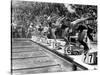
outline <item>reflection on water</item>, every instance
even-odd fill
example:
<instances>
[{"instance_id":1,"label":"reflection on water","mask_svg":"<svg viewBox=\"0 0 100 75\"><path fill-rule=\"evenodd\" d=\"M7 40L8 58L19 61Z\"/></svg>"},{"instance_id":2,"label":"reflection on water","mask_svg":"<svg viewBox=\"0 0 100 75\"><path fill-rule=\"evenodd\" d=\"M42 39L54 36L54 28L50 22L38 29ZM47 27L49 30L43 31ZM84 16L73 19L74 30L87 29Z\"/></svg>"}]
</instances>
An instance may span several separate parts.
<instances>
[{"instance_id":1,"label":"reflection on water","mask_svg":"<svg viewBox=\"0 0 100 75\"><path fill-rule=\"evenodd\" d=\"M12 55L13 71L14 74L21 73L26 74L41 73L56 72L64 72L71 71L73 70L72 65L73 67L73 64L56 55L40 46L34 43L27 41L29 42L22 41L24 42L20 41L16 41L18 42L12 42L15 44L11 46L15 46L20 48L14 48L12 47L12 53L13 51ZM28 46L29 45L32 47L26 47L24 46ZM79 68L78 70L80 70Z\"/></svg>"}]
</instances>

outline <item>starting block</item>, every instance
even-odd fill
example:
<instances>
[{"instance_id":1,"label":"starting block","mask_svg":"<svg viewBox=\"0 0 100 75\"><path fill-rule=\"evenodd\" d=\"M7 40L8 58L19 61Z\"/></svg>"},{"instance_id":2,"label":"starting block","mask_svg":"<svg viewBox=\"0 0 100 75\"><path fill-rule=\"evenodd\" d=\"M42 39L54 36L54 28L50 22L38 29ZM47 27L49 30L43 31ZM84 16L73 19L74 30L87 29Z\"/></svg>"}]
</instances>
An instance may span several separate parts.
<instances>
[{"instance_id":1,"label":"starting block","mask_svg":"<svg viewBox=\"0 0 100 75\"><path fill-rule=\"evenodd\" d=\"M83 60L84 63L91 65L97 65L97 52L93 52L91 53L86 54L88 55L84 55Z\"/></svg>"},{"instance_id":2,"label":"starting block","mask_svg":"<svg viewBox=\"0 0 100 75\"><path fill-rule=\"evenodd\" d=\"M52 39L48 39L47 41L47 45L48 43L50 47L51 45L53 49L57 49L57 48L61 47L61 43L60 42L56 42Z\"/></svg>"},{"instance_id":3,"label":"starting block","mask_svg":"<svg viewBox=\"0 0 100 75\"><path fill-rule=\"evenodd\" d=\"M42 38L40 39L41 43L47 44L47 38Z\"/></svg>"},{"instance_id":4,"label":"starting block","mask_svg":"<svg viewBox=\"0 0 100 75\"><path fill-rule=\"evenodd\" d=\"M74 46L75 45L70 45L67 47L65 47L64 52L65 54L72 55L81 55L83 51L83 49L80 49Z\"/></svg>"}]
</instances>

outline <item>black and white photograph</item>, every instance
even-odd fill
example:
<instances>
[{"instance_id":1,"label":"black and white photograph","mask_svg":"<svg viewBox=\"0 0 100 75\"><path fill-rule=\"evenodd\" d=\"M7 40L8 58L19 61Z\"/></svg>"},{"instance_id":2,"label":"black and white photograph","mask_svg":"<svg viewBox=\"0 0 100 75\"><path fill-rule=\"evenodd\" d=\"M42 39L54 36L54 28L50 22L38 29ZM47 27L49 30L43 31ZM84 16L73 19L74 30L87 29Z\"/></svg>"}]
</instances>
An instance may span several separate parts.
<instances>
[{"instance_id":1,"label":"black and white photograph","mask_svg":"<svg viewBox=\"0 0 100 75\"><path fill-rule=\"evenodd\" d=\"M97 39L98 33L98 7L97 5L79 4L73 4L66 3L44 2L33 1L23 0L11 0L11 25L10 23L11 31L11 71L12 75L36 74L43 73L63 72L81 71L92 70L98 70L98 37Z\"/></svg>"}]
</instances>

